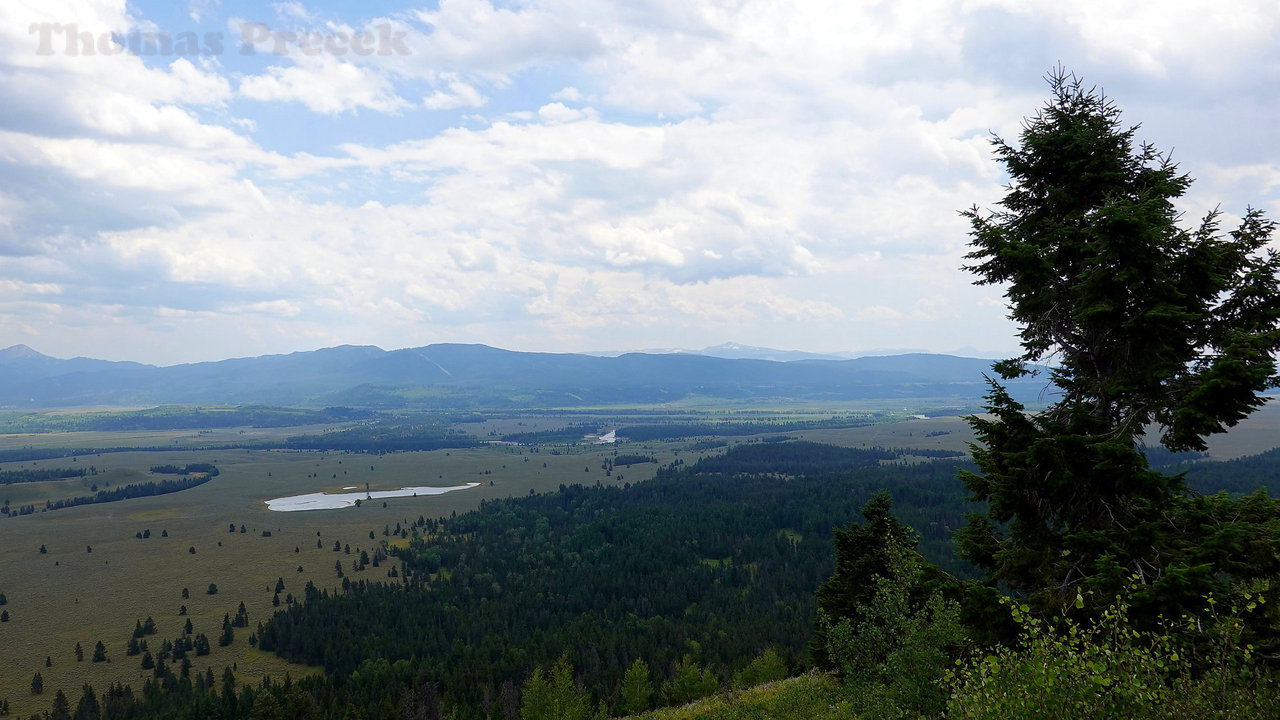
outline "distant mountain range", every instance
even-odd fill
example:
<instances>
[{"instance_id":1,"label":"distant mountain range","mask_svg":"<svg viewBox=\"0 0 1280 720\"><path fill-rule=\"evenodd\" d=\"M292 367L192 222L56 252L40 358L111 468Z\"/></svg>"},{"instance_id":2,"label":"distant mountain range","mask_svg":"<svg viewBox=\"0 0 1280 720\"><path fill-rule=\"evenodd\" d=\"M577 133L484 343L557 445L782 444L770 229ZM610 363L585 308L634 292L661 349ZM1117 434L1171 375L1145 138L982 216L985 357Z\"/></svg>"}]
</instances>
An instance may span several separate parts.
<instances>
[{"instance_id":1,"label":"distant mountain range","mask_svg":"<svg viewBox=\"0 0 1280 720\"><path fill-rule=\"evenodd\" d=\"M21 344L0 351L0 406L15 409L108 405L260 403L303 406L486 408L555 407L617 403L661 403L696 397L739 400L800 399L819 401L901 398L947 398L970 403L983 395L991 360L921 353L846 359L806 353L729 345L709 349L723 356L687 353L626 353L611 357L577 354L515 352L482 345L438 344L390 351L371 346L342 346L305 352L160 367L131 362L51 358ZM1046 380L1036 378L1013 383L1014 395L1034 401L1045 389Z\"/></svg>"},{"instance_id":2,"label":"distant mountain range","mask_svg":"<svg viewBox=\"0 0 1280 720\"><path fill-rule=\"evenodd\" d=\"M729 359L752 359L788 362L803 360L845 360L863 357L914 354L930 354L926 350L915 348L883 348L860 351L847 351L827 353L820 353L759 347L729 342L697 350L677 348L662 348L633 351L645 354L690 354ZM997 352L979 350L969 347L945 354L969 357L998 359L1006 356ZM629 353L627 351L591 351L583 354L605 357L614 357Z\"/></svg>"}]
</instances>

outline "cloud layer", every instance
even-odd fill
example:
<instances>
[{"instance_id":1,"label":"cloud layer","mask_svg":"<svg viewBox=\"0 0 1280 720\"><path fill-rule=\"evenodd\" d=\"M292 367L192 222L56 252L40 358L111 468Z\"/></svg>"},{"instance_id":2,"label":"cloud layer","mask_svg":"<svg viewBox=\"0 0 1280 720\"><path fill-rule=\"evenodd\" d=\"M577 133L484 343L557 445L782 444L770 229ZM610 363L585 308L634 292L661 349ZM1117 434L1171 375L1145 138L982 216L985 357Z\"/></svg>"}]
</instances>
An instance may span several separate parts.
<instances>
[{"instance_id":1,"label":"cloud layer","mask_svg":"<svg viewBox=\"0 0 1280 720\"><path fill-rule=\"evenodd\" d=\"M1192 3L1134 6L1006 2L828 3L527 2L509 6L458 0L371 17L323 5L279 4L267 19L230 3L198 2L175 20L162 6L111 0L18 0L0 5L0 194L0 345L23 342L49 353L172 362L354 343L399 347L438 341L482 342L521 349L562 350L711 345L725 340L817 350L901 347L1009 349L1014 344L997 288L974 288L959 267L967 236L956 210L996 200L1002 180L989 152L989 131L1011 138L1045 97L1041 75L1059 61L1107 89L1149 140L1168 150L1199 180L1184 205L1192 216L1220 204L1230 214L1252 205L1280 216L1280 149L1273 119L1280 114L1280 10L1263 2L1226 3L1207 16ZM200 38L203 54L130 52L128 38L165 31ZM244 47L246 22L269 31ZM208 33L221 40L222 52L209 52ZM362 36L372 52L354 52Z\"/></svg>"}]
</instances>

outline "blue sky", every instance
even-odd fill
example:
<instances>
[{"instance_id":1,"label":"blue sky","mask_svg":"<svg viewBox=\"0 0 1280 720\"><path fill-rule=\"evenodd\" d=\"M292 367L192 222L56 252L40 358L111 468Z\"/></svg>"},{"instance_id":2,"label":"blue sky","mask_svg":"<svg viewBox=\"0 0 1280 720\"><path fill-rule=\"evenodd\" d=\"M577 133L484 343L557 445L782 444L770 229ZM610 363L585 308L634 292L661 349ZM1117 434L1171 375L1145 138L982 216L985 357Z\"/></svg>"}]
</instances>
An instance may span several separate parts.
<instances>
[{"instance_id":1,"label":"blue sky","mask_svg":"<svg viewBox=\"0 0 1280 720\"><path fill-rule=\"evenodd\" d=\"M989 131L1011 138L1046 97L1043 74L1059 62L1107 90L1149 141L1168 151L1198 180L1182 205L1191 219L1219 206L1230 218L1252 205L1280 217L1280 48L1280 9L1268 2L1179 3L969 1L965 2L608 1L281 3L219 1L7 0L0 7L0 345L24 343L49 354L172 363L358 343L393 348L440 342L480 342L513 349L559 351L709 346L727 341L817 351L910 348L1007 352L1015 345L999 287L975 287L960 267L968 237L957 210L996 201L1003 179L989 152ZM149 33L196 41L193 52L150 50L138 43ZM373 54L354 53L351 37L366 37ZM257 43L242 53L246 31Z\"/></svg>"}]
</instances>

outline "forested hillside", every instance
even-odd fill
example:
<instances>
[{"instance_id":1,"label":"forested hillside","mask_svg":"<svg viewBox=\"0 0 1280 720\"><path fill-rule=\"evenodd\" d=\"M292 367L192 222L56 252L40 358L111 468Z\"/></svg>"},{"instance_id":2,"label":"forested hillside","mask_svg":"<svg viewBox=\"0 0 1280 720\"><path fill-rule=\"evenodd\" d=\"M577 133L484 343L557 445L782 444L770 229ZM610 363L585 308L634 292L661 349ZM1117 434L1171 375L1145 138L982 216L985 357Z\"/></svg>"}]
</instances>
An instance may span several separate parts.
<instances>
[{"instance_id":1,"label":"forested hillside","mask_svg":"<svg viewBox=\"0 0 1280 720\"><path fill-rule=\"evenodd\" d=\"M450 518L425 518L401 531L409 542L397 550L406 572L379 582L345 581L338 595L311 589L252 632L259 648L326 668L325 676L269 685L270 701L258 689L235 686L233 678L182 677L177 666L161 664L146 688L116 689L98 702L114 702L122 717L249 717L255 704L275 702L290 712L304 707L309 717L391 718L426 706L464 718L516 718L531 671L566 658L582 688L612 714L623 714L626 673L639 659L647 669L654 704L682 701L726 687L763 651L772 647L790 673L807 669L817 607L813 591L833 572L832 531L859 518L859 507L879 489L889 491L898 518L920 531L922 556L962 579L974 571L954 556L949 533L972 507L956 473L968 463L945 459L919 464L883 463L900 453L789 442L744 444L690 466L666 468L654 481L623 487L565 486L553 493L485 503L480 510ZM1189 467L1193 482L1207 491L1244 472L1280 477L1280 456L1274 452L1226 463L1199 463Z\"/></svg>"}]
</instances>

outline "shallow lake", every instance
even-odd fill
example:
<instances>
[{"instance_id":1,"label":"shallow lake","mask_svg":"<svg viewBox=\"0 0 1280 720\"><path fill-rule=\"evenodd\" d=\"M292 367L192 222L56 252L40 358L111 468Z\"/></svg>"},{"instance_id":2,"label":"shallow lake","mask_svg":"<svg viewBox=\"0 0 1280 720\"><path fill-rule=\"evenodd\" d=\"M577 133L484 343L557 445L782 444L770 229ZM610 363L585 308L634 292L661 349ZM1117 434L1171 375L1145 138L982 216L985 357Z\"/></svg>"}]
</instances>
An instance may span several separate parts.
<instances>
[{"instance_id":1,"label":"shallow lake","mask_svg":"<svg viewBox=\"0 0 1280 720\"><path fill-rule=\"evenodd\" d=\"M284 512L326 509L336 509L355 506L357 500L367 501L388 498L434 495L477 487L480 483L468 483L463 485L442 487L432 486L405 487L397 490L364 492L338 493L315 493L283 497L264 501L270 510Z\"/></svg>"}]
</instances>

